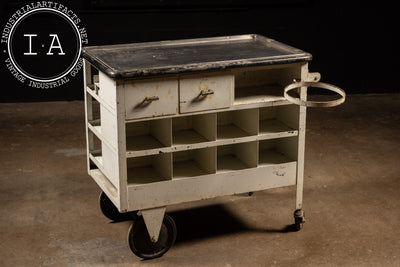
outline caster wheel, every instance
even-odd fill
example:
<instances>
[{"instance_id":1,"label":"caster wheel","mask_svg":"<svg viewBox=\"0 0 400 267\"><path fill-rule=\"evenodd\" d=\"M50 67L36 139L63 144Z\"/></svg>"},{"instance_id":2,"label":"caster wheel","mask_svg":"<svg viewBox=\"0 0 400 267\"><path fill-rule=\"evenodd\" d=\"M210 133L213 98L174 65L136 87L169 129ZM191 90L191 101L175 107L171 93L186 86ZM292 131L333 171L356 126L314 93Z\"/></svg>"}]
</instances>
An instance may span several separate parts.
<instances>
[{"instance_id":1,"label":"caster wheel","mask_svg":"<svg viewBox=\"0 0 400 267\"><path fill-rule=\"evenodd\" d=\"M295 229L296 231L300 231L303 227L303 225L305 222L305 214L303 210L299 209L294 212L295 224Z\"/></svg>"},{"instance_id":2,"label":"caster wheel","mask_svg":"<svg viewBox=\"0 0 400 267\"><path fill-rule=\"evenodd\" d=\"M165 214L162 225L160 231L159 237L157 242L152 242L149 235L144 221L142 216L136 218L131 226L129 230L128 236L128 240L130 248L135 255L141 258L146 259L150 259L160 257L164 254L171 248L175 241L177 233L177 229L174 221L169 215Z\"/></svg>"},{"instance_id":3,"label":"caster wheel","mask_svg":"<svg viewBox=\"0 0 400 267\"><path fill-rule=\"evenodd\" d=\"M132 218L132 215L128 213L120 213L118 210L104 192L101 192L100 196L99 197L100 208L104 216L114 221L119 221L128 220Z\"/></svg>"}]
</instances>

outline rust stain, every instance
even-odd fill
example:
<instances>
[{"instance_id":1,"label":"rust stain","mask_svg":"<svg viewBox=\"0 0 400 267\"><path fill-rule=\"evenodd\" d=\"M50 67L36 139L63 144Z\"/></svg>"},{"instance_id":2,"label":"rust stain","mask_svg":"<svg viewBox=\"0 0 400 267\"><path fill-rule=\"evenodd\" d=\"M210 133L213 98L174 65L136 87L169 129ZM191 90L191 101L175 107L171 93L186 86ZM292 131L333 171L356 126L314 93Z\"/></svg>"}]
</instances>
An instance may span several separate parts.
<instances>
[{"instance_id":1,"label":"rust stain","mask_svg":"<svg viewBox=\"0 0 400 267\"><path fill-rule=\"evenodd\" d=\"M136 84L132 82L131 85L132 87L136 87Z\"/></svg>"},{"instance_id":2,"label":"rust stain","mask_svg":"<svg viewBox=\"0 0 400 267\"><path fill-rule=\"evenodd\" d=\"M273 173L278 176L282 176L281 177L285 176L286 172L285 171L281 171L277 170L278 171L274 171Z\"/></svg>"}]
</instances>

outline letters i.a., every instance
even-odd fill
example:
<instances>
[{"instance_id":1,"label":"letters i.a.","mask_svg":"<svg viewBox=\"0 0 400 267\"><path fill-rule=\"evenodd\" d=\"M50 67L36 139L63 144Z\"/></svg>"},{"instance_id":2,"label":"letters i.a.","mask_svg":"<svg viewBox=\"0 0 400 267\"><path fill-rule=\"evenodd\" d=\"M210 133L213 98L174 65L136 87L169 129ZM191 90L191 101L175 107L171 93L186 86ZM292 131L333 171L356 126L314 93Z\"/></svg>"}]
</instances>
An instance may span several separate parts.
<instances>
[{"instance_id":1,"label":"letters i.a.","mask_svg":"<svg viewBox=\"0 0 400 267\"><path fill-rule=\"evenodd\" d=\"M52 37L52 41L48 51L46 54L47 55L53 55L52 49L59 49L59 51L58 55L65 55L65 53L64 53L61 45L57 34L49 34L49 37ZM38 35L36 34L24 34L24 37L28 37L29 39L29 52L25 52L24 55L37 55L37 53L36 52L32 52L32 37L36 37ZM55 44L56 42L56 46Z\"/></svg>"}]
</instances>

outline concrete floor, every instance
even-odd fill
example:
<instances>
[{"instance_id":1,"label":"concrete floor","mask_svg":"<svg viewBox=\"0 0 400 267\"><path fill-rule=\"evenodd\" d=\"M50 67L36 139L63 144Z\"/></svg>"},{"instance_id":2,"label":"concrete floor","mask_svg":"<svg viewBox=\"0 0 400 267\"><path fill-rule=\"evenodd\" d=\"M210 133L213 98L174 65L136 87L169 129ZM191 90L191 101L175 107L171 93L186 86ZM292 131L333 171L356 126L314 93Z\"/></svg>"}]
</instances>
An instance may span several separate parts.
<instances>
[{"instance_id":1,"label":"concrete floor","mask_svg":"<svg viewBox=\"0 0 400 267\"><path fill-rule=\"evenodd\" d=\"M288 231L292 218L295 196L293 187L257 192L251 197L243 195L227 197L170 207L170 213L177 223L178 235L176 243L169 252L159 259L143 261L130 252L126 238L130 222L112 223L101 214L98 204L99 189L86 173L84 111L82 102L65 102L0 104L0 266L127 266L138 265L163 266L400 266L400 95L352 95L343 106L327 109L309 109L307 125L304 207L307 219L304 229L299 232Z\"/></svg>"}]
</instances>

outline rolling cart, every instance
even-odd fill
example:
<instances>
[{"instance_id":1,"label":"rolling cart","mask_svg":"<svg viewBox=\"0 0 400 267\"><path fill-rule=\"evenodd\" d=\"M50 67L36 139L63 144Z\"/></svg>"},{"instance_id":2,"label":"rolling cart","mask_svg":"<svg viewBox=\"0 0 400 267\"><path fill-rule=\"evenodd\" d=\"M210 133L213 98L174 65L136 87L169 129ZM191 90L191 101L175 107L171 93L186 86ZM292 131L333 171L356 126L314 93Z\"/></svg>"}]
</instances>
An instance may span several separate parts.
<instances>
[{"instance_id":1,"label":"rolling cart","mask_svg":"<svg viewBox=\"0 0 400 267\"><path fill-rule=\"evenodd\" d=\"M89 47L83 48L88 173L101 188L100 207L105 216L113 220L121 220L131 216L133 223L128 234L129 247L136 255L143 258L161 257L173 244L178 233L173 219L165 213L166 206L180 203L293 185L297 186L294 217L296 229L300 230L304 222L302 202L306 112L306 106L332 106L344 102L344 92L337 87L319 82L320 74L308 72L308 61L312 60L310 54L259 35L240 35L223 37ZM319 87L334 91L342 95L341 99L325 103L307 102L307 86Z\"/></svg>"}]
</instances>

